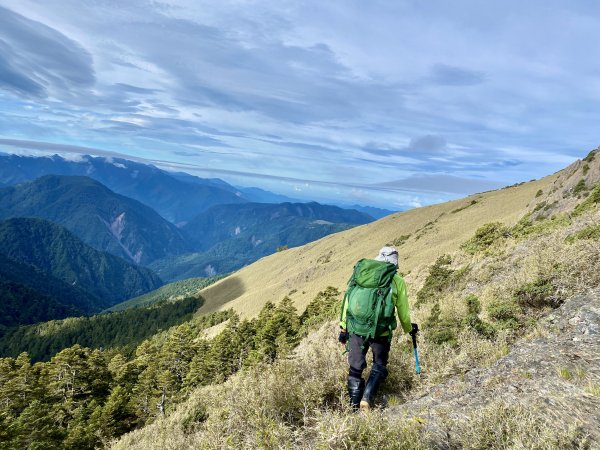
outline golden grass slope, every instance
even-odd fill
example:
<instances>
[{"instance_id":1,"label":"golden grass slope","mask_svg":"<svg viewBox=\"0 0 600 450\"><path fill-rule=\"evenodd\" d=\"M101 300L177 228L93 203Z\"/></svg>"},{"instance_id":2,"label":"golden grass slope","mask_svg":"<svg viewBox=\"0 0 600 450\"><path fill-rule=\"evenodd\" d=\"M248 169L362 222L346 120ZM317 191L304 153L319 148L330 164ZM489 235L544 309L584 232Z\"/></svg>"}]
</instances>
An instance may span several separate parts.
<instances>
[{"instance_id":1,"label":"golden grass slope","mask_svg":"<svg viewBox=\"0 0 600 450\"><path fill-rule=\"evenodd\" d=\"M409 291L416 293L418 281L411 278L410 273L419 273L424 267L432 264L438 256L458 250L461 244L470 238L478 227L486 223L498 221L511 225L517 222L526 212L539 189L547 192L560 174L555 174L542 179L503 189L474 195L458 200L420 208L392 215L375 222L328 236L312 243L268 256L205 289L201 292L207 303L199 310L200 314L233 307L244 319L255 316L267 301L278 302L288 294L302 311L318 292L331 285L343 291L354 264L359 258L374 258L382 246L406 235L411 235L402 245L398 246L400 257L400 271L408 275Z\"/></svg>"}]
</instances>

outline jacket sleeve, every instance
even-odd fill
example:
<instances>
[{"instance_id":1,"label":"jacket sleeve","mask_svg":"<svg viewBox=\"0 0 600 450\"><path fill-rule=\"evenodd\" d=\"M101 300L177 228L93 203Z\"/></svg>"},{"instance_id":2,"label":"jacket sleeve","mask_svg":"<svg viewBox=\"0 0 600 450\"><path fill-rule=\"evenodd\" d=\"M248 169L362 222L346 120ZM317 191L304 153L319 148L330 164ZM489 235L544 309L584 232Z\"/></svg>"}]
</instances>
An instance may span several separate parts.
<instances>
[{"instance_id":1,"label":"jacket sleeve","mask_svg":"<svg viewBox=\"0 0 600 450\"><path fill-rule=\"evenodd\" d=\"M409 308L407 288L404 279L398 275L396 275L393 280L395 290L393 299L401 326L405 333L409 333L412 328Z\"/></svg>"},{"instance_id":2,"label":"jacket sleeve","mask_svg":"<svg viewBox=\"0 0 600 450\"><path fill-rule=\"evenodd\" d=\"M347 303L346 294L344 294L341 307L342 308L340 318L340 327L344 329L347 329L346 324L346 317L348 305Z\"/></svg>"}]
</instances>

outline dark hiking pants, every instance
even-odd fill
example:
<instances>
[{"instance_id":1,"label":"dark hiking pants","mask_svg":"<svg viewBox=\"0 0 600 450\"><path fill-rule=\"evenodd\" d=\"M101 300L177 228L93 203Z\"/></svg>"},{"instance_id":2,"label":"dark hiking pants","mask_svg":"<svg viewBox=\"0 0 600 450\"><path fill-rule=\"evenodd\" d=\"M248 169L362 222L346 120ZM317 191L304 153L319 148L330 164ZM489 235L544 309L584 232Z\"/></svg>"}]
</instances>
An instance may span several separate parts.
<instances>
[{"instance_id":1,"label":"dark hiking pants","mask_svg":"<svg viewBox=\"0 0 600 450\"><path fill-rule=\"evenodd\" d=\"M391 339L387 336L366 340L364 337L353 334L350 336L348 357L349 367L349 377L361 378L363 370L367 367L366 358L367 351L371 348L373 355L373 364L386 367L388 362L391 343Z\"/></svg>"}]
</instances>

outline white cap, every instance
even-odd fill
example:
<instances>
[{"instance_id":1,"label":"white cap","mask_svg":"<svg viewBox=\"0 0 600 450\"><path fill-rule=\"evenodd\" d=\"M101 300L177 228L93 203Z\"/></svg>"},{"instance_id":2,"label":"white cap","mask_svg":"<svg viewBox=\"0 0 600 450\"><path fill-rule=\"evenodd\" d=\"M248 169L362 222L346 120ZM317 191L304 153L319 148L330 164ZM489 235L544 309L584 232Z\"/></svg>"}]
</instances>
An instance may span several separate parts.
<instances>
[{"instance_id":1,"label":"white cap","mask_svg":"<svg viewBox=\"0 0 600 450\"><path fill-rule=\"evenodd\" d=\"M398 266L398 253L395 247L385 246L379 251L379 255L374 259L378 261L383 261L394 264L394 265Z\"/></svg>"}]
</instances>

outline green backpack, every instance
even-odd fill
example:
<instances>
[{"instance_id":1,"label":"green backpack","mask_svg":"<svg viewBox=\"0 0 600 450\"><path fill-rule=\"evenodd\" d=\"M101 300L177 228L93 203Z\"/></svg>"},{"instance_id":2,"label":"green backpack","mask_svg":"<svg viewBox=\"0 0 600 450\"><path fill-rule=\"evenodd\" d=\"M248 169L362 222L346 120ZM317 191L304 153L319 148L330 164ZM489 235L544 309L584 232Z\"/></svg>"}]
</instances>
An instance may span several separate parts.
<instances>
[{"instance_id":1,"label":"green backpack","mask_svg":"<svg viewBox=\"0 0 600 450\"><path fill-rule=\"evenodd\" d=\"M396 265L386 262L367 259L361 259L356 264L352 275L348 283L348 287L342 305L342 315L346 301L348 303L346 318L347 331L351 334L356 334L368 338L380 337L386 330L390 332L396 328L395 309L392 299L392 281L397 271Z\"/></svg>"}]
</instances>

